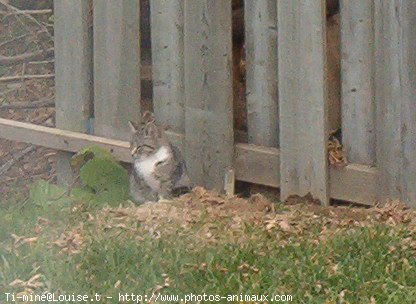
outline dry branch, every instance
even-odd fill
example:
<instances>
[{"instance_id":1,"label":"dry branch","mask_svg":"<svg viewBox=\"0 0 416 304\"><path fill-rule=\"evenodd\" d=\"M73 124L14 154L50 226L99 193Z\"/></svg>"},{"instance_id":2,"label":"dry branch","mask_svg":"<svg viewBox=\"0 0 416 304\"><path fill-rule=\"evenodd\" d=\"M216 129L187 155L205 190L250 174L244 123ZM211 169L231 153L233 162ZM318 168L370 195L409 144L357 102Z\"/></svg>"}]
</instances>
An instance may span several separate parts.
<instances>
[{"instance_id":1,"label":"dry branch","mask_svg":"<svg viewBox=\"0 0 416 304\"><path fill-rule=\"evenodd\" d=\"M24 38L28 36L28 34L22 34L22 35L15 37L12 38L12 39L5 41L1 43L0 44L0 48L1 48L20 39Z\"/></svg>"},{"instance_id":2,"label":"dry branch","mask_svg":"<svg viewBox=\"0 0 416 304\"><path fill-rule=\"evenodd\" d=\"M4 56L0 55L0 65L3 66L10 66L18 64L36 60L42 60L53 56L54 52L54 48L50 48L46 50L35 51L35 52L21 54L14 56Z\"/></svg>"},{"instance_id":3,"label":"dry branch","mask_svg":"<svg viewBox=\"0 0 416 304\"><path fill-rule=\"evenodd\" d=\"M9 13L11 13L11 15L21 15L28 19L37 25L42 29L42 31L46 32L50 38L52 38L51 34L43 24L41 23L35 18L29 14L4 1L5 0L0 0L0 4L6 8Z\"/></svg>"},{"instance_id":4,"label":"dry branch","mask_svg":"<svg viewBox=\"0 0 416 304\"><path fill-rule=\"evenodd\" d=\"M50 79L55 77L55 74L45 74L43 75L26 75L22 76L16 75L18 76L10 76L2 77L0 78L0 82L11 82L24 80L33 79Z\"/></svg>"},{"instance_id":5,"label":"dry branch","mask_svg":"<svg viewBox=\"0 0 416 304\"><path fill-rule=\"evenodd\" d=\"M54 99L51 99L47 100L43 100L28 102L18 102L10 104L6 104L0 105L0 110L22 109L29 109L45 107L52 107L56 104L55 103Z\"/></svg>"},{"instance_id":6,"label":"dry branch","mask_svg":"<svg viewBox=\"0 0 416 304\"><path fill-rule=\"evenodd\" d=\"M19 12L15 12L15 14L21 13L25 14L34 15L51 14L53 13L52 9L42 9L40 10L22 10Z\"/></svg>"},{"instance_id":7,"label":"dry branch","mask_svg":"<svg viewBox=\"0 0 416 304\"><path fill-rule=\"evenodd\" d=\"M54 59L50 59L52 60L47 60L41 61L43 60L37 61L31 61L27 63L30 65L35 65L50 64L54 64L55 60L54 62Z\"/></svg>"},{"instance_id":8,"label":"dry branch","mask_svg":"<svg viewBox=\"0 0 416 304\"><path fill-rule=\"evenodd\" d=\"M35 150L35 146L30 146L12 156L14 157L8 161L3 165L0 168L0 178L4 176L4 175L12 166L26 155L34 150Z\"/></svg>"}]
</instances>

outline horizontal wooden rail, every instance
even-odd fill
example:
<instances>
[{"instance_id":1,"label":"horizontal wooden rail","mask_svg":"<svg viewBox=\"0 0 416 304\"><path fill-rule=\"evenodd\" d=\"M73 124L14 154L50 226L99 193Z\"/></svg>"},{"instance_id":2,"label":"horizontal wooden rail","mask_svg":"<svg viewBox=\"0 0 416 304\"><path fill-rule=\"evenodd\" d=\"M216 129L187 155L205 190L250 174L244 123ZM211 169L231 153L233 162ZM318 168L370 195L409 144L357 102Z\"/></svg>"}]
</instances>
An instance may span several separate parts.
<instances>
[{"instance_id":1,"label":"horizontal wooden rail","mask_svg":"<svg viewBox=\"0 0 416 304\"><path fill-rule=\"evenodd\" d=\"M33 144L64 151L76 152L83 148L93 145L101 146L109 151L120 160L126 162L132 161L129 149L129 143L125 141L115 140L74 132L4 119L0 119L0 138ZM236 178L238 180L275 187L280 187L280 159L279 150L275 148L270 148L254 145L238 143L235 147L234 161ZM374 205L376 201L376 176L377 172L375 168L356 164L351 164L342 169L330 168L330 194L332 198L370 205ZM179 147L183 147L184 136L173 132L165 132L169 139Z\"/></svg>"}]
</instances>

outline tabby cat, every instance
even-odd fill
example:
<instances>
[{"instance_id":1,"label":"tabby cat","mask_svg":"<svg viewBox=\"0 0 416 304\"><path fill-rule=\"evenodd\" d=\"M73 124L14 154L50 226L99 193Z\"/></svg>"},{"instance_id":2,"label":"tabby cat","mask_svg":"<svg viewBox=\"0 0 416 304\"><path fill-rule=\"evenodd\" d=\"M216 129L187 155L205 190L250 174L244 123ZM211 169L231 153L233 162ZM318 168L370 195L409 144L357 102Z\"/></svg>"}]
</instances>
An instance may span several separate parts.
<instances>
[{"instance_id":1,"label":"tabby cat","mask_svg":"<svg viewBox=\"0 0 416 304\"><path fill-rule=\"evenodd\" d=\"M130 176L130 193L135 203L154 202L161 201L172 198L175 195L191 189L191 182L189 178L184 160L178 148L171 144L165 136L162 128L156 125L153 114L149 112L145 112L140 125L130 121L131 135L130 147L134 163Z\"/></svg>"}]
</instances>

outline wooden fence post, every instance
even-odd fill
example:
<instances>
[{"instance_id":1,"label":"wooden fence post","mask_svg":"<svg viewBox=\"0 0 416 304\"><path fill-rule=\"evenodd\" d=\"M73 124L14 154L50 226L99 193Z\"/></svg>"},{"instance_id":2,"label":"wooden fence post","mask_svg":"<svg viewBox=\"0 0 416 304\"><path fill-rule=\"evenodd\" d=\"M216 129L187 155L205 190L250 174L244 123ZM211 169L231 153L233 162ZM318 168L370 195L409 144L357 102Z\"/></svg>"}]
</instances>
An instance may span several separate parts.
<instances>
[{"instance_id":1,"label":"wooden fence post","mask_svg":"<svg viewBox=\"0 0 416 304\"><path fill-rule=\"evenodd\" d=\"M341 3L341 59L342 91L341 95L342 101L342 134L343 144L346 150L349 162L370 165L375 165L375 122L374 83L373 79L374 65L373 53L374 49L374 33L373 24L374 4L373 0L363 0L356 2L343 0Z\"/></svg>"},{"instance_id":2,"label":"wooden fence post","mask_svg":"<svg viewBox=\"0 0 416 304\"><path fill-rule=\"evenodd\" d=\"M185 0L185 7L185 138L186 146L185 155L191 178L196 184L223 191L225 174L232 166L234 142L233 138L232 91L232 75L231 15L231 2L220 0Z\"/></svg>"},{"instance_id":3,"label":"wooden fence post","mask_svg":"<svg viewBox=\"0 0 416 304\"><path fill-rule=\"evenodd\" d=\"M62 129L85 133L88 131L88 121L92 114L92 99L93 95L92 72L93 61L92 56L92 1L76 0L54 0L55 66L55 83L56 91L55 95L56 111L56 126ZM67 185L71 182L72 176L72 172L69 163L71 154L66 152L60 152L58 158L57 169L58 181L60 184Z\"/></svg>"},{"instance_id":4,"label":"wooden fence post","mask_svg":"<svg viewBox=\"0 0 416 304\"><path fill-rule=\"evenodd\" d=\"M184 114L185 116L184 103L185 96L184 93L184 19L183 11L184 7L184 0L151 0L151 20L152 42L152 60L153 82L153 106L156 119L159 122L167 125L175 131L183 134L185 127Z\"/></svg>"},{"instance_id":5,"label":"wooden fence post","mask_svg":"<svg viewBox=\"0 0 416 304\"><path fill-rule=\"evenodd\" d=\"M281 165L281 199L285 200L292 195L298 195L303 196L309 193L324 204L329 204L327 145L328 128L327 103L325 81L325 1L293 0L278 0L278 11L279 83L280 137Z\"/></svg>"},{"instance_id":6,"label":"wooden fence post","mask_svg":"<svg viewBox=\"0 0 416 304\"><path fill-rule=\"evenodd\" d=\"M279 130L277 78L277 21L276 0L245 1L245 19L246 41L245 40L247 74L246 79L248 134L249 143L272 147L278 147L279 139Z\"/></svg>"},{"instance_id":7,"label":"wooden fence post","mask_svg":"<svg viewBox=\"0 0 416 304\"><path fill-rule=\"evenodd\" d=\"M94 0L94 81L95 91L94 98L95 134L109 138L129 139L128 120L139 120L140 116L140 7L139 0Z\"/></svg>"},{"instance_id":8,"label":"wooden fence post","mask_svg":"<svg viewBox=\"0 0 416 304\"><path fill-rule=\"evenodd\" d=\"M416 51L416 34L414 30L416 26L416 2L411 0L397 1L386 1L376 0L375 5L375 58L376 62L375 85L375 93L377 109L377 165L379 174L378 181L380 199L401 199L409 205L416 207L416 124L415 118L416 112L416 67L415 63Z\"/></svg>"}]
</instances>

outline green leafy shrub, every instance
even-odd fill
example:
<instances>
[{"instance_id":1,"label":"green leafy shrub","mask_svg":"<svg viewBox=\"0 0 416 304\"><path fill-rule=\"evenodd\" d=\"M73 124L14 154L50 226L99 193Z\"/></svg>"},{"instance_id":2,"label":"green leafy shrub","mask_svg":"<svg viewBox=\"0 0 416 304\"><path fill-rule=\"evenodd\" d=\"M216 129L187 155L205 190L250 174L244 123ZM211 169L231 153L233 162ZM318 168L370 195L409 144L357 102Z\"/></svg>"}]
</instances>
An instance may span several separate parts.
<instances>
[{"instance_id":1,"label":"green leafy shrub","mask_svg":"<svg viewBox=\"0 0 416 304\"><path fill-rule=\"evenodd\" d=\"M71 161L71 165L75 170L79 170L80 179L85 189L90 191L96 194L98 200L104 200L110 202L120 201L128 199L129 189L128 172L120 164L111 153L99 147L94 146L82 150L73 157Z\"/></svg>"}]
</instances>

